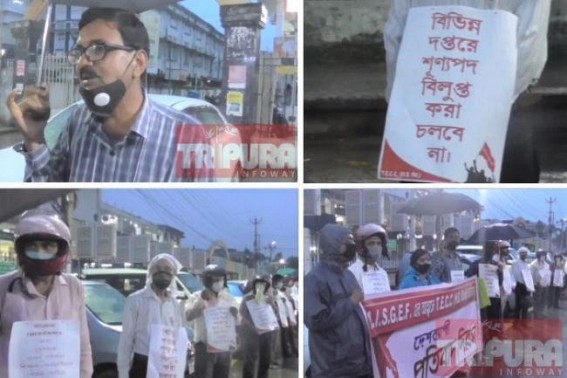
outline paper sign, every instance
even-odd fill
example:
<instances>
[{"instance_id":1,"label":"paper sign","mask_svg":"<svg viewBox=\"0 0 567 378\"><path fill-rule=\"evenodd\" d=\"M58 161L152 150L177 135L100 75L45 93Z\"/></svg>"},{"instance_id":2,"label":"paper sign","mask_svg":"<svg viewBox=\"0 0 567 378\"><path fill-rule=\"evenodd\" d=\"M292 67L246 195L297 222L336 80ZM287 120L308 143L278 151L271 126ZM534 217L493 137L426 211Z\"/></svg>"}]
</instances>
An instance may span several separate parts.
<instances>
[{"instance_id":1,"label":"paper sign","mask_svg":"<svg viewBox=\"0 0 567 378\"><path fill-rule=\"evenodd\" d=\"M397 60L396 75L389 104L377 175L382 179L445 182L475 182L480 183L495 182L499 180L506 133L513 99L517 62L516 32L517 28L517 17L510 12L495 10L484 10L461 6L421 7L410 8Z\"/></svg>"},{"instance_id":2,"label":"paper sign","mask_svg":"<svg viewBox=\"0 0 567 378\"><path fill-rule=\"evenodd\" d=\"M479 277L483 279L485 282L489 296L494 298L496 297L500 297L500 291L497 271L497 267L491 264L479 264Z\"/></svg>"},{"instance_id":3,"label":"paper sign","mask_svg":"<svg viewBox=\"0 0 567 378\"><path fill-rule=\"evenodd\" d=\"M80 326L78 321L64 320L47 320L43 321L23 321L13 323L9 347L9 378L17 378L41 377L46 378L75 378L80 376Z\"/></svg>"},{"instance_id":4,"label":"paper sign","mask_svg":"<svg viewBox=\"0 0 567 378\"><path fill-rule=\"evenodd\" d=\"M528 290L528 291L532 292L536 291L535 290L533 279L531 272L532 271L528 268L524 269L522 269L522 276L524 280L526 286Z\"/></svg>"},{"instance_id":5,"label":"paper sign","mask_svg":"<svg viewBox=\"0 0 567 378\"><path fill-rule=\"evenodd\" d=\"M236 325L234 316L229 312L229 307L221 306L215 306L204 310L203 313L206 329L208 352L222 352L234 350L236 347Z\"/></svg>"},{"instance_id":6,"label":"paper sign","mask_svg":"<svg viewBox=\"0 0 567 378\"><path fill-rule=\"evenodd\" d=\"M246 79L247 67L244 65L229 65L228 88L231 89L246 89Z\"/></svg>"},{"instance_id":7,"label":"paper sign","mask_svg":"<svg viewBox=\"0 0 567 378\"><path fill-rule=\"evenodd\" d=\"M368 272L362 272L362 280L363 292L365 295L369 295L391 291L389 289L389 281L387 277L382 274L378 271L372 271Z\"/></svg>"},{"instance_id":8,"label":"paper sign","mask_svg":"<svg viewBox=\"0 0 567 378\"><path fill-rule=\"evenodd\" d=\"M149 351L147 377L152 378L172 377L183 378L186 365L186 358L189 345L186 330L183 328L178 328L152 324L150 331L150 346Z\"/></svg>"},{"instance_id":9,"label":"paper sign","mask_svg":"<svg viewBox=\"0 0 567 378\"><path fill-rule=\"evenodd\" d=\"M510 295L512 292L512 284L511 271L511 267L507 265L504 267L503 274L503 280L502 287L506 295Z\"/></svg>"},{"instance_id":10,"label":"paper sign","mask_svg":"<svg viewBox=\"0 0 567 378\"><path fill-rule=\"evenodd\" d=\"M277 318L276 320L275 314L271 306L265 303L258 304L254 299L246 301L246 305L249 311L251 318L256 329L259 335L260 334L272 331L278 328Z\"/></svg>"},{"instance_id":11,"label":"paper sign","mask_svg":"<svg viewBox=\"0 0 567 378\"><path fill-rule=\"evenodd\" d=\"M243 114L243 102L244 96L242 92L231 91L227 93L227 97L226 114L241 117Z\"/></svg>"},{"instance_id":12,"label":"paper sign","mask_svg":"<svg viewBox=\"0 0 567 378\"><path fill-rule=\"evenodd\" d=\"M541 268L543 269L539 269L540 280L540 284L544 287L546 287L550 286L551 282L551 272L550 270L546 268Z\"/></svg>"},{"instance_id":13,"label":"paper sign","mask_svg":"<svg viewBox=\"0 0 567 378\"><path fill-rule=\"evenodd\" d=\"M465 279L464 271L462 270L452 270L450 271L451 277L451 283L454 283L464 281Z\"/></svg>"},{"instance_id":14,"label":"paper sign","mask_svg":"<svg viewBox=\"0 0 567 378\"><path fill-rule=\"evenodd\" d=\"M555 269L554 273L553 282L553 286L556 287L563 287L564 285L564 271L561 269Z\"/></svg>"}]
</instances>

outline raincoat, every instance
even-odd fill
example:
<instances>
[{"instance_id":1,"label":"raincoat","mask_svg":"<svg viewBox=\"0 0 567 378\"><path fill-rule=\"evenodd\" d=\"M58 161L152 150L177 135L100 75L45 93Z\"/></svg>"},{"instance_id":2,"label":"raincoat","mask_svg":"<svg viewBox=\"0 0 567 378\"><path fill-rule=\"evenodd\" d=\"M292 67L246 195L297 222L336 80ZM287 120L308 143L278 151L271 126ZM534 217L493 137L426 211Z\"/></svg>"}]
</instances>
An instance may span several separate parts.
<instances>
[{"instance_id":1,"label":"raincoat","mask_svg":"<svg viewBox=\"0 0 567 378\"><path fill-rule=\"evenodd\" d=\"M338 265L341 246L348 235L349 231L343 227L335 225L327 225L321 231L320 247L323 251L322 262L313 268L305 277L304 302L304 318L305 324L309 330L309 347L311 359L311 369L312 377L337 378L358 377L372 374L371 352L369 334L366 325L366 319L360 304L354 305L350 299L353 291L360 288L353 274L346 268Z\"/></svg>"}]
</instances>

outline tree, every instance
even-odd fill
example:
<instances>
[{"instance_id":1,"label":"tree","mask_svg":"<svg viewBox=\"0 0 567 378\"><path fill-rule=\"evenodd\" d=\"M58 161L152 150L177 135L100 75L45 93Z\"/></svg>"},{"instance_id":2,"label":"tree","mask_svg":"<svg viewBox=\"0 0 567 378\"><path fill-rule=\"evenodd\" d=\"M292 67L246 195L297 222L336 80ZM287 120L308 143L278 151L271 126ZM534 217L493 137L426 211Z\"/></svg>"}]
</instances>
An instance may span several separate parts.
<instances>
[{"instance_id":1,"label":"tree","mask_svg":"<svg viewBox=\"0 0 567 378\"><path fill-rule=\"evenodd\" d=\"M286 266L290 268L298 269L298 257L294 256L290 256L292 257L288 257L286 261Z\"/></svg>"}]
</instances>

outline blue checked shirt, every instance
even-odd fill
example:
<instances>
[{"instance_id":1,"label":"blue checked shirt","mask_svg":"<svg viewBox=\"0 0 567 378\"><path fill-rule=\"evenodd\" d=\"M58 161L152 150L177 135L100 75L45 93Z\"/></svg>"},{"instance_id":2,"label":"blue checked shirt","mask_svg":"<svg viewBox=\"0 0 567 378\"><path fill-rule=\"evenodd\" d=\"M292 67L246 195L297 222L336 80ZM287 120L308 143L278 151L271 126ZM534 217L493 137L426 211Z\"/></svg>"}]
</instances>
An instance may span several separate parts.
<instances>
[{"instance_id":1,"label":"blue checked shirt","mask_svg":"<svg viewBox=\"0 0 567 378\"><path fill-rule=\"evenodd\" d=\"M193 143L208 144L203 127L192 117L151 100L146 93L146 100L129 134L123 139L113 144L108 136L103 132L101 123L96 120L86 106L82 104L73 112L66 127L60 135L55 147L50 151L45 145L33 152L25 153L26 161L26 181L43 182L47 181L62 182L171 182L194 181L211 181L213 174L205 173L196 177L186 173L182 176L176 173L177 156L177 127L182 124L197 128L194 133Z\"/></svg>"}]
</instances>

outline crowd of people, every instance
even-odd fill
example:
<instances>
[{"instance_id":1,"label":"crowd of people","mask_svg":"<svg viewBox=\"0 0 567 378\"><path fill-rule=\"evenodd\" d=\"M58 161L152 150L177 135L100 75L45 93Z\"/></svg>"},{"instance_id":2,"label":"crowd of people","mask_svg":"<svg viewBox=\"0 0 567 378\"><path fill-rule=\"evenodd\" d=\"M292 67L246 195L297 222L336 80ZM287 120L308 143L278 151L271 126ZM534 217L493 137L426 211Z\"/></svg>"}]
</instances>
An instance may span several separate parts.
<instances>
[{"instance_id":1,"label":"crowd of people","mask_svg":"<svg viewBox=\"0 0 567 378\"><path fill-rule=\"evenodd\" d=\"M322 228L319 235L320 262L305 276L304 297L304 320L309 333L309 346L310 366L306 374L311 377L349 377L362 378L375 376L376 362L373 356L372 344L369 339L368 322L361 303L366 298L388 292L395 288L399 290L443 283L450 283L458 277L478 277L480 317L484 325L494 324L498 332L502 332L505 313L507 296L514 295L515 303L513 310L514 327L524 327L526 323L521 321L532 317L528 308L533 307L533 318L544 318L546 307L559 309L559 297L565 285L565 258L559 254L553 255L553 262L547 261L547 253L538 250L534 262L528 263L529 249L524 246L518 249L518 260L510 258L510 243L502 240L487 241L484 245L481 258L469 264L462 262L457 250L460 240L459 230L453 227L445 229L440 249L432 253L423 248L404 254L400 263L398 280L392 278L381 265L381 260L390 258L387 248L387 234L384 228L376 224L362 225L353 232L345 227L335 224L329 224ZM495 270L498 281L496 286L498 293L489 293L482 273L487 265Z\"/></svg>"},{"instance_id":2,"label":"crowd of people","mask_svg":"<svg viewBox=\"0 0 567 378\"><path fill-rule=\"evenodd\" d=\"M190 343L183 342L189 326L193 331L192 347L195 352L195 378L227 378L231 376L233 354L239 349L243 361L242 378L267 378L271 367L281 367L285 358L297 357L298 292L297 277L269 276L257 276L245 285L245 294L240 305L227 288L227 271L216 265L207 265L202 274L203 290L192 293L185 303L178 300L175 276L183 267L172 255L163 253L156 256L149 262L145 287L129 295L125 301L121 333L117 353L118 377L142 378L159 369L159 363L151 357L153 349L158 351L158 360L167 361L167 367L177 378L184 377ZM19 267L16 271L0 276L0 378L21 374L13 362L18 359L8 355L8 351L23 340L14 340L12 331L18 323L32 326L37 322L46 325L50 322L57 322L67 330L77 328L76 344L65 345L66 350L79 350L80 361L74 361L77 377L90 378L93 373L93 358L86 315L85 296L82 284L75 275L64 273L69 257L71 233L67 225L56 216L39 211L33 211L24 215L17 226L15 246ZM176 364L171 365L171 359L179 359ZM267 323L261 318L274 320ZM225 333L219 337L218 329ZM217 333L210 331L217 326Z\"/></svg>"}]
</instances>

